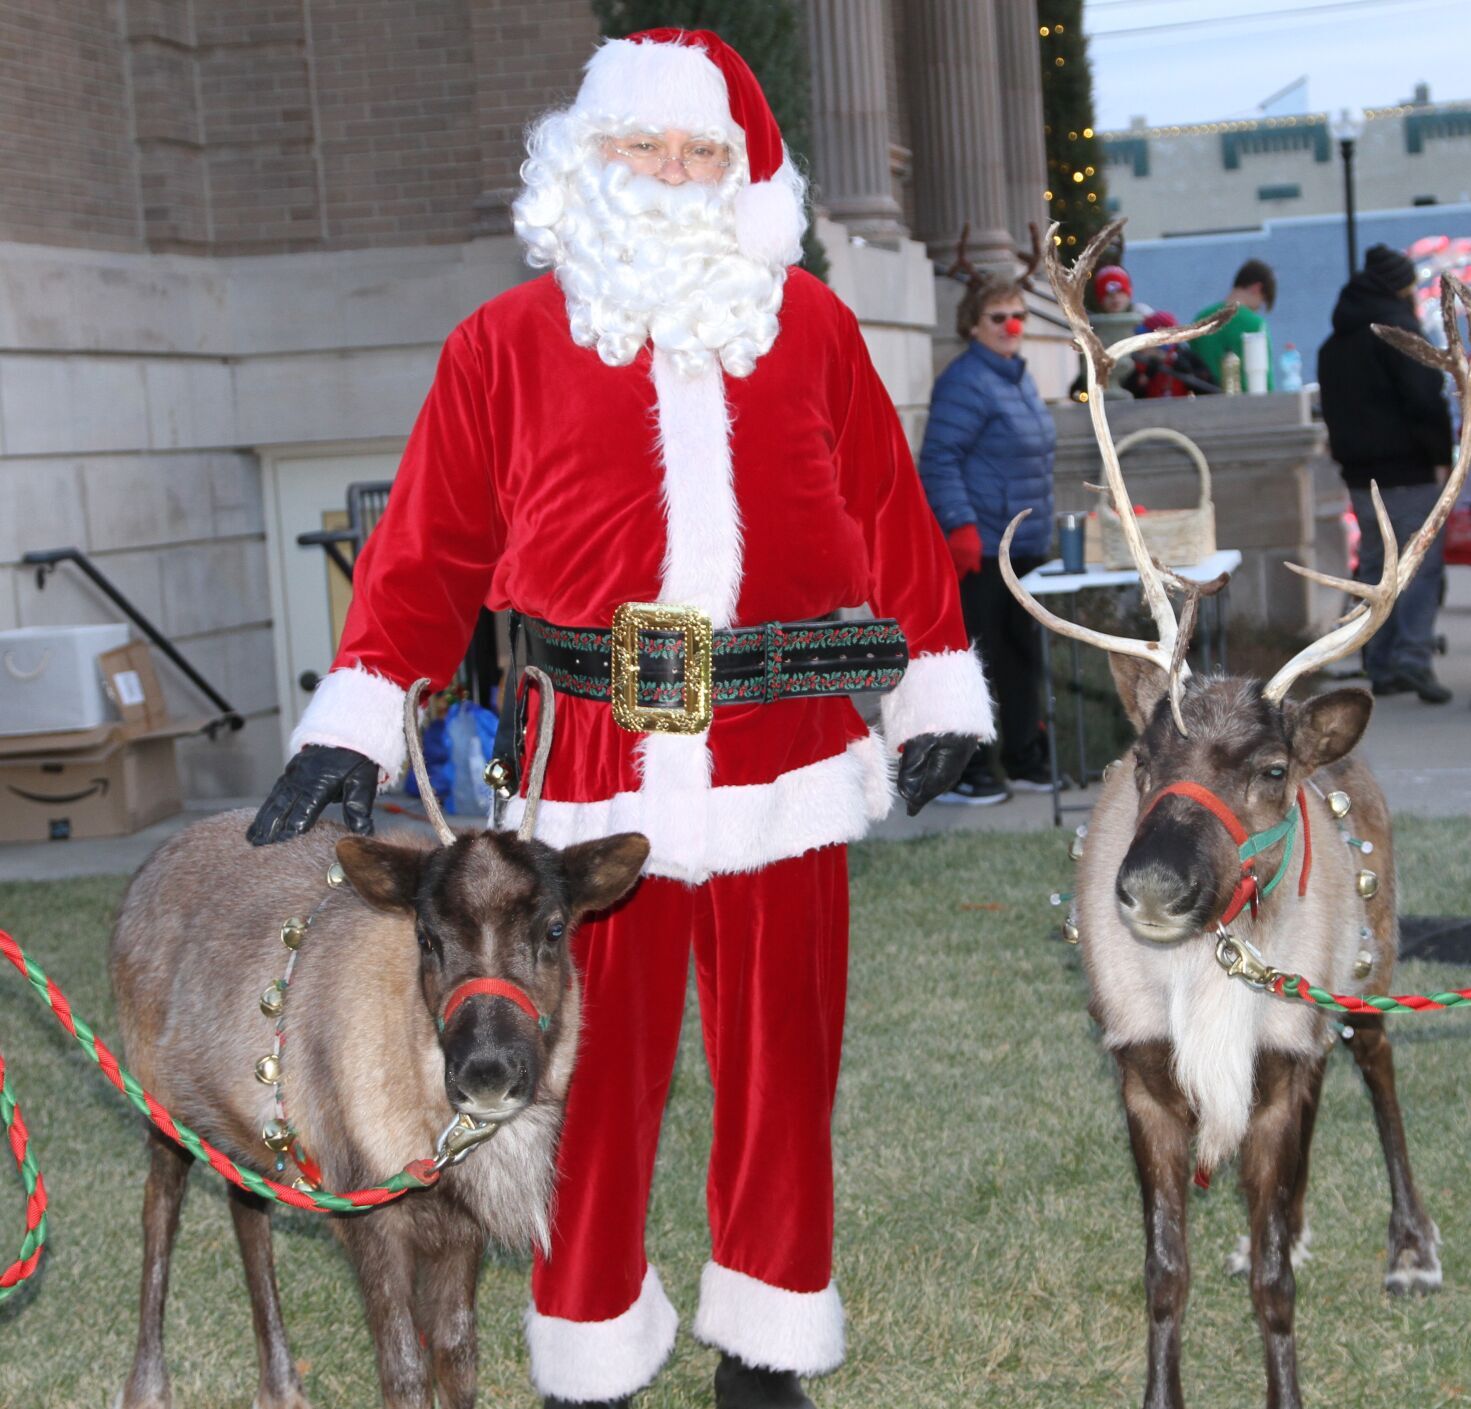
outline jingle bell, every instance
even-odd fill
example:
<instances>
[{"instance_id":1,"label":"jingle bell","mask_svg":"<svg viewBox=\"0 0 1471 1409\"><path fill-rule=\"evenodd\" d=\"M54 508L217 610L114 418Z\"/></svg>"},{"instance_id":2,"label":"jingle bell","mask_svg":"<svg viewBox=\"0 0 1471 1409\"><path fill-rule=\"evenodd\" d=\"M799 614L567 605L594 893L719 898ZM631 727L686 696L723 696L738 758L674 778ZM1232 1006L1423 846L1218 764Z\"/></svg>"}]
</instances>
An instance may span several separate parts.
<instances>
[{"instance_id":1,"label":"jingle bell","mask_svg":"<svg viewBox=\"0 0 1471 1409\"><path fill-rule=\"evenodd\" d=\"M283 923L280 932L281 941L286 948L294 951L299 949L306 935L307 927L307 922L297 917L293 917Z\"/></svg>"},{"instance_id":2,"label":"jingle bell","mask_svg":"<svg viewBox=\"0 0 1471 1409\"><path fill-rule=\"evenodd\" d=\"M1346 792L1336 790L1329 793L1326 800L1333 816L1337 819L1341 819L1347 815L1351 809L1352 804L1351 799Z\"/></svg>"},{"instance_id":3,"label":"jingle bell","mask_svg":"<svg viewBox=\"0 0 1471 1409\"><path fill-rule=\"evenodd\" d=\"M283 1153L288 1150L294 1138L294 1133L287 1123L279 1119L273 1118L265 1123L261 1130L261 1138L267 1148L278 1153Z\"/></svg>"},{"instance_id":4,"label":"jingle bell","mask_svg":"<svg viewBox=\"0 0 1471 1409\"><path fill-rule=\"evenodd\" d=\"M262 1013L268 1017L278 1017L282 1012L284 1008L285 985L279 980L275 980L261 992L259 1002Z\"/></svg>"},{"instance_id":5,"label":"jingle bell","mask_svg":"<svg viewBox=\"0 0 1471 1409\"><path fill-rule=\"evenodd\" d=\"M1073 919L1069 917L1063 923L1062 930L1065 941L1070 944L1077 945L1080 940L1080 931Z\"/></svg>"},{"instance_id":6,"label":"jingle bell","mask_svg":"<svg viewBox=\"0 0 1471 1409\"><path fill-rule=\"evenodd\" d=\"M1379 879L1377 873L1367 868L1359 870L1356 877L1356 888L1359 895L1365 899L1373 898L1377 893L1379 886Z\"/></svg>"},{"instance_id":7,"label":"jingle bell","mask_svg":"<svg viewBox=\"0 0 1471 1409\"><path fill-rule=\"evenodd\" d=\"M303 1176L298 1176L292 1183L291 1187L298 1192L303 1193L312 1193L316 1191L316 1186Z\"/></svg>"},{"instance_id":8,"label":"jingle bell","mask_svg":"<svg viewBox=\"0 0 1471 1409\"><path fill-rule=\"evenodd\" d=\"M1070 841L1068 850L1070 858L1074 861L1080 861L1084 854L1085 843L1082 835L1075 835Z\"/></svg>"},{"instance_id":9,"label":"jingle bell","mask_svg":"<svg viewBox=\"0 0 1471 1409\"><path fill-rule=\"evenodd\" d=\"M1367 977L1373 968L1374 956L1368 949L1360 949L1356 956L1353 968L1353 975L1355 979L1361 980Z\"/></svg>"},{"instance_id":10,"label":"jingle bell","mask_svg":"<svg viewBox=\"0 0 1471 1409\"><path fill-rule=\"evenodd\" d=\"M483 774L484 781L503 799L509 798L511 792L509 771L501 758L493 758L485 767Z\"/></svg>"},{"instance_id":11,"label":"jingle bell","mask_svg":"<svg viewBox=\"0 0 1471 1409\"><path fill-rule=\"evenodd\" d=\"M254 1071L256 1079L263 1084L273 1085L279 1082L281 1075L281 1063L278 1055L274 1053L269 1053L259 1059L255 1065Z\"/></svg>"},{"instance_id":12,"label":"jingle bell","mask_svg":"<svg viewBox=\"0 0 1471 1409\"><path fill-rule=\"evenodd\" d=\"M329 887L338 888L347 883L347 875L340 862L334 860L328 868L326 879Z\"/></svg>"}]
</instances>

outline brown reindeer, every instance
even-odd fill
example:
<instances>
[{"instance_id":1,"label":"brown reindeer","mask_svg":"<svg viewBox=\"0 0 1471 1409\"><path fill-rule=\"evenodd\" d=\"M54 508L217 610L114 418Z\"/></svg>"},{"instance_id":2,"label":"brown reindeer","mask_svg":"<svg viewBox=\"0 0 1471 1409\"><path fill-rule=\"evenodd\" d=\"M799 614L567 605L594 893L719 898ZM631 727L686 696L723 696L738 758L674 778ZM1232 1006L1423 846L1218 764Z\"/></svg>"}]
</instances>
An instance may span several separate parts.
<instances>
[{"instance_id":1,"label":"brown reindeer","mask_svg":"<svg viewBox=\"0 0 1471 1409\"><path fill-rule=\"evenodd\" d=\"M443 1173L436 1185L372 1212L332 1218L357 1274L376 1350L383 1402L397 1409L474 1405L476 1376L475 1297L478 1269L489 1241L546 1246L555 1143L577 1046L580 991L567 940L579 915L616 903L635 883L649 847L645 837L625 833L557 851L524 835L489 832L456 838L433 800L412 723L415 688L405 713L411 752L439 843L358 838L325 823L297 840L256 848L244 841L248 812L226 813L190 827L154 854L127 889L111 942L111 970L129 1066L170 1111L244 1165L283 1180L261 1134L276 1113L272 1069L257 1077L257 1062L271 1047L274 1019L262 1016L285 964L283 919L312 915L286 994L280 1077L296 1163L336 1191L373 1185L428 1154L457 1111L485 1142ZM151 1159L144 1199L144 1260L139 1339L122 1409L158 1409L171 1403L161 1338L170 1254L192 1156L150 1131ZM260 1362L256 1409L301 1409L307 1402L287 1347L271 1253L268 1204L231 1186L229 1205L246 1273ZM327 875L335 859L348 883L330 890Z\"/></svg>"},{"instance_id":2,"label":"brown reindeer","mask_svg":"<svg viewBox=\"0 0 1471 1409\"><path fill-rule=\"evenodd\" d=\"M1259 991L1274 971L1298 973L1337 992L1386 993L1399 948L1389 810L1366 765L1350 756L1369 720L1373 698L1361 689L1341 689L1296 703L1287 696L1296 679L1359 648L1381 624L1442 525L1471 468L1471 384L1453 300L1471 306L1466 289L1447 280L1443 305L1449 352L1402 333L1393 340L1402 350L1454 374L1466 414L1456 465L1434 512L1401 552L1374 490L1386 554L1382 581L1368 586L1294 569L1364 599L1331 632L1298 654L1269 681L1191 677L1184 658L1196 600L1177 623L1167 592L1170 581L1143 546L1097 392L1115 360L1147 345L1197 337L1220 318L1102 347L1083 312L1082 289L1115 228L1109 227L1066 272L1049 248L1049 276L1085 355L1092 413L1110 491L1131 546L1160 640L1134 641L1087 630L1053 616L1022 589L1008 561L1013 522L1000 548L1009 587L1045 627L1107 649L1120 697L1139 738L1121 765L1109 768L1090 819L1076 881L1075 925L1091 993L1090 1007L1116 1060L1144 1210L1148 1331L1146 1409L1181 1407L1180 1336L1189 1283L1185 1204L1192 1170L1203 1183L1213 1167L1235 1154L1249 1215L1249 1234L1228 1265L1247 1273L1264 1344L1270 1409L1300 1406L1294 1334L1294 1262L1309 1238L1304 1209L1309 1149L1332 1030L1322 1010ZM1393 1292L1435 1289L1441 1280L1438 1231L1422 1206L1411 1175L1387 1036L1379 1016L1354 1017L1344 1036L1369 1089L1391 1186L1386 1287ZM1349 810L1367 860L1340 835L1338 822Z\"/></svg>"}]
</instances>

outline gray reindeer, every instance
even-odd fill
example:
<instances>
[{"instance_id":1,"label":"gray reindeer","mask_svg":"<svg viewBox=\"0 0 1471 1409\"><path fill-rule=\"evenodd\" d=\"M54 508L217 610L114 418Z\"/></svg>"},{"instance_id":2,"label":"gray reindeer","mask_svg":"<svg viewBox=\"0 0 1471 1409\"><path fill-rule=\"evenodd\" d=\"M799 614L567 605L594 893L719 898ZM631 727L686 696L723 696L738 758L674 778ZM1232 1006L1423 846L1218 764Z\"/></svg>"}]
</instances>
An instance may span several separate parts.
<instances>
[{"instance_id":1,"label":"gray reindeer","mask_svg":"<svg viewBox=\"0 0 1471 1409\"><path fill-rule=\"evenodd\" d=\"M244 841L248 812L225 813L191 827L161 848L130 882L111 940L111 971L128 1065L169 1110L239 1162L269 1176L287 1157L335 1191L375 1185L431 1151L451 1120L482 1146L444 1169L437 1184L375 1211L332 1218L358 1277L376 1350L383 1402L394 1409L473 1406L476 1381L475 1291L487 1243L546 1246L556 1138L577 1048L580 988L567 943L579 915L615 904L635 883L649 848L644 836L624 833L557 851L522 834L488 832L455 838L425 777L413 714L420 681L406 706L406 730L424 804L441 843L363 839L328 824L286 843L256 848ZM151 1158L143 1210L144 1252L139 1338L121 1409L162 1409L171 1402L162 1346L170 1253L193 1156L150 1131ZM288 1350L272 1259L268 1204L232 1186L228 1201L246 1273L260 1364L255 1409L302 1409L308 1404ZM299 949L284 1002L277 984L289 955L283 944ZM284 1044L271 1053L274 1020L261 1010L282 1011ZM276 1082L290 1123L282 1128Z\"/></svg>"},{"instance_id":2,"label":"gray reindeer","mask_svg":"<svg viewBox=\"0 0 1471 1409\"><path fill-rule=\"evenodd\" d=\"M1094 1016L1116 1061L1143 1203L1148 1323L1146 1409L1181 1407L1180 1336L1190 1277L1186 1223L1188 1184L1235 1155L1250 1228L1227 1266L1247 1275L1265 1349L1268 1409L1294 1409L1301 1404L1296 1362L1294 1264L1310 1236L1304 1210L1309 1150L1327 1055L1336 1038L1322 1010L1262 991L1277 973L1297 973L1337 992L1387 993L1399 947L1389 809L1367 766L1350 755L1369 722L1373 700L1364 689L1340 689L1299 702L1287 698L1295 680L1360 648L1386 618L1454 504L1471 468L1471 386L1455 302L1471 307L1466 287L1446 279L1442 299L1448 351L1396 330L1377 330L1402 351L1452 374L1460 393L1464 423L1455 467L1430 517L1399 553L1376 488L1373 494L1387 553L1378 585L1344 581L1289 564L1297 572L1362 599L1332 630L1297 655L1268 682L1228 677L1193 678L1184 659L1200 592L1157 566L1142 541L1098 392L1116 361L1146 347L1198 337L1232 312L1103 347L1087 321L1081 293L1121 221L1101 231L1068 272L1047 241L1049 278L1085 356L1090 408L1113 503L1120 517L1160 639L1142 642L1089 630L1056 617L1023 590L1008 561L1013 522L1000 547L1008 587L1044 627L1109 651L1115 684L1139 738L1121 764L1108 769L1087 829L1068 934L1080 942ZM1383 1018L1355 1016L1344 1036L1369 1090L1389 1176L1391 1199L1385 1286L1394 1293L1440 1286L1439 1234L1414 1188ZM1337 824L1351 809L1358 850L1345 845ZM1172 585L1187 594L1178 622L1166 590Z\"/></svg>"}]
</instances>

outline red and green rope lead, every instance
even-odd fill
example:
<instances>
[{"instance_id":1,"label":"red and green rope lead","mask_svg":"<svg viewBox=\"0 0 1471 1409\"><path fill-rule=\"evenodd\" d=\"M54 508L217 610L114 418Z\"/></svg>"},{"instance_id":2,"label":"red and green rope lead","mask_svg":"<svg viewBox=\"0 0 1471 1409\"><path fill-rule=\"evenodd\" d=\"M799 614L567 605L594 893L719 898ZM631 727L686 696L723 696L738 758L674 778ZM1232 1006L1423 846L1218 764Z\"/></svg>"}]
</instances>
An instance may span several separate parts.
<instances>
[{"instance_id":1,"label":"red and green rope lead","mask_svg":"<svg viewBox=\"0 0 1471 1409\"><path fill-rule=\"evenodd\" d=\"M1371 995L1364 997L1336 994L1311 985L1300 975L1286 974L1277 976L1269 985L1269 990L1281 997L1297 999L1329 1010L1354 1014L1438 1011L1453 1008L1471 1006L1471 988L1426 995Z\"/></svg>"},{"instance_id":2,"label":"red and green rope lead","mask_svg":"<svg viewBox=\"0 0 1471 1409\"><path fill-rule=\"evenodd\" d=\"M74 1015L64 994L4 930L0 928L0 955L12 962L112 1085L162 1132L234 1185L267 1199L314 1213L357 1213L397 1199L405 1193L433 1185L440 1176L431 1159L416 1160L380 1185L342 1193L302 1190L275 1181L237 1163L172 1116L121 1064L84 1021ZM0 1115L27 1191L26 1231L18 1261L0 1275L0 1302L35 1271L45 1237L45 1187L28 1150L28 1133L8 1087L0 1085ZM0 1081L4 1075L4 1060L0 1053Z\"/></svg>"}]
</instances>

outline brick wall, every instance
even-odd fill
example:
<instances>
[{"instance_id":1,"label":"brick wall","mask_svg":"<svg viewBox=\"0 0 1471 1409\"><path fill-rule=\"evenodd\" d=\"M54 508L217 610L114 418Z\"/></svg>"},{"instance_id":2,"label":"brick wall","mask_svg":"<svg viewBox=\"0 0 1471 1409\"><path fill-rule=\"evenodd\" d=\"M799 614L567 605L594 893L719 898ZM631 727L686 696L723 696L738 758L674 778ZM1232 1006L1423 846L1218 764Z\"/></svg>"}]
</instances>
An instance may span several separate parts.
<instances>
[{"instance_id":1,"label":"brick wall","mask_svg":"<svg viewBox=\"0 0 1471 1409\"><path fill-rule=\"evenodd\" d=\"M507 229L508 193L516 185L523 129L539 111L572 93L597 34L588 0L505 3L501 0L5 0L0 27L0 240L222 254L454 242Z\"/></svg>"},{"instance_id":2,"label":"brick wall","mask_svg":"<svg viewBox=\"0 0 1471 1409\"><path fill-rule=\"evenodd\" d=\"M140 247L138 180L134 165L124 45L116 7L101 0L8 0L0 10L0 239L124 249Z\"/></svg>"}]
</instances>

